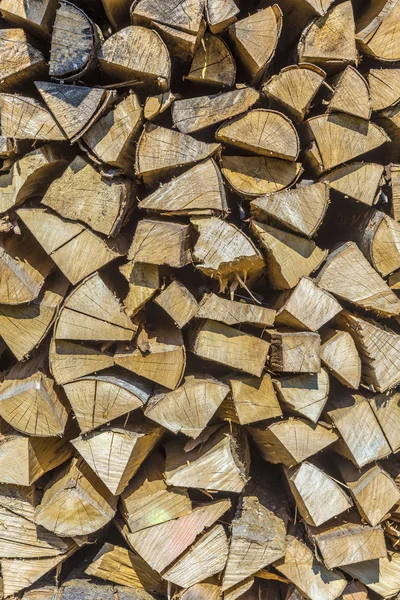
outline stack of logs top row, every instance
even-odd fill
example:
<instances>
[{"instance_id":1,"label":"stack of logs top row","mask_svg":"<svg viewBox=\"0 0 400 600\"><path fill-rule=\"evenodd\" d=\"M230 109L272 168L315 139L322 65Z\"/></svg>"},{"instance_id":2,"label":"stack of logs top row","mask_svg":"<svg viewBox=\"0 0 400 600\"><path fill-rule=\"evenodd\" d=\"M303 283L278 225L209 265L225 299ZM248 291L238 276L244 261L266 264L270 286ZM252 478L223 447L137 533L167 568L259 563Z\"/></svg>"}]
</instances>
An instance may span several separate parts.
<instances>
[{"instance_id":1,"label":"stack of logs top row","mask_svg":"<svg viewBox=\"0 0 400 600\"><path fill-rule=\"evenodd\" d=\"M139 0L0 0L0 598L34 600L369 600L400 597L400 58L400 0Z\"/></svg>"}]
</instances>

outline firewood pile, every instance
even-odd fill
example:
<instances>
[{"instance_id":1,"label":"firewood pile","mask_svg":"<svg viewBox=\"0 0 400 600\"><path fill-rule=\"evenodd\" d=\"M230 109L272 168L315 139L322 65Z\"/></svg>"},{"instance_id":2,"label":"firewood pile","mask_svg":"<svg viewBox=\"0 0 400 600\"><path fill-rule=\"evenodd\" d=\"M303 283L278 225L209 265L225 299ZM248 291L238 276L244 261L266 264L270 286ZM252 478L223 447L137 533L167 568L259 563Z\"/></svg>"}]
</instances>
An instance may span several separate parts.
<instances>
[{"instance_id":1,"label":"firewood pile","mask_svg":"<svg viewBox=\"0 0 400 600\"><path fill-rule=\"evenodd\" d=\"M400 0L133 0L0 0L0 551L1 597L28 600L371 600L400 597L400 335Z\"/></svg>"}]
</instances>

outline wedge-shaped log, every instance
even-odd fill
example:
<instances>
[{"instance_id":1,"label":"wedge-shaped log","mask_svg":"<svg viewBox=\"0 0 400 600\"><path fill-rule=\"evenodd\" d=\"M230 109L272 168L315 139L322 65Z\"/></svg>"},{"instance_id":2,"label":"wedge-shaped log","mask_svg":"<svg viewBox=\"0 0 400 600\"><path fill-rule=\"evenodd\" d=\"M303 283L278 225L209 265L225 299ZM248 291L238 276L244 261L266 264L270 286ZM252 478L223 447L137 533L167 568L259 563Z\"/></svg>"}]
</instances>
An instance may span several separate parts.
<instances>
[{"instance_id":1,"label":"wedge-shaped log","mask_svg":"<svg viewBox=\"0 0 400 600\"><path fill-rule=\"evenodd\" d=\"M218 412L218 416L223 419L243 425L263 420L282 416L281 408L275 393L270 374L266 374L259 378L243 375L230 375L224 378L224 382L229 383L231 390L231 394L223 403Z\"/></svg>"},{"instance_id":2,"label":"wedge-shaped log","mask_svg":"<svg viewBox=\"0 0 400 600\"><path fill-rule=\"evenodd\" d=\"M157 30L157 31L165 43L171 56L181 62L186 63L192 59L203 37L205 29L205 24L202 20L198 34L189 33L177 28L166 25L156 21L152 21L152 27Z\"/></svg>"},{"instance_id":3,"label":"wedge-shaped log","mask_svg":"<svg viewBox=\"0 0 400 600\"><path fill-rule=\"evenodd\" d=\"M259 92L252 88L245 87L240 89L216 95L177 100L172 107L172 115L174 124L181 132L186 134L195 132L216 124L246 112L257 102L260 96Z\"/></svg>"},{"instance_id":4,"label":"wedge-shaped log","mask_svg":"<svg viewBox=\"0 0 400 600\"><path fill-rule=\"evenodd\" d=\"M364 78L355 67L348 65L344 71L332 82L334 89L332 96L328 103L327 112L341 112L368 120L371 116L372 108L368 85Z\"/></svg>"},{"instance_id":5,"label":"wedge-shaped log","mask_svg":"<svg viewBox=\"0 0 400 600\"><path fill-rule=\"evenodd\" d=\"M277 422L269 426L263 425L249 427L249 431L255 442L261 455L267 462L271 462L275 464L283 464L287 467L291 467L298 464L319 452L338 440L338 435L330 428L325 424L317 424L311 423L303 419L296 419L290 418L286 420Z\"/></svg>"},{"instance_id":6,"label":"wedge-shaped log","mask_svg":"<svg viewBox=\"0 0 400 600\"><path fill-rule=\"evenodd\" d=\"M155 265L131 261L120 267L120 271L127 281L129 285L129 290L127 295L124 300L124 306L126 314L132 317L152 298L161 286L159 267Z\"/></svg>"},{"instance_id":7,"label":"wedge-shaped log","mask_svg":"<svg viewBox=\"0 0 400 600\"><path fill-rule=\"evenodd\" d=\"M300 416L305 417L314 423L317 423L328 399L329 387L329 377L327 372L323 367L319 373L311 374L286 375L278 379L274 380L274 385L278 393L280 401L288 411Z\"/></svg>"},{"instance_id":8,"label":"wedge-shaped log","mask_svg":"<svg viewBox=\"0 0 400 600\"><path fill-rule=\"evenodd\" d=\"M267 341L245 333L238 330L212 320L207 320L200 323L192 332L189 348L195 355L208 360L213 361L258 377L262 375L269 350L270 345Z\"/></svg>"},{"instance_id":9,"label":"wedge-shaped log","mask_svg":"<svg viewBox=\"0 0 400 600\"><path fill-rule=\"evenodd\" d=\"M248 280L250 281L260 276L265 266L261 253L247 236L234 225L215 217L192 219L192 223L199 235L193 250L193 258L197 268L207 275L218 280L222 291L230 284L236 286Z\"/></svg>"},{"instance_id":10,"label":"wedge-shaped log","mask_svg":"<svg viewBox=\"0 0 400 600\"><path fill-rule=\"evenodd\" d=\"M263 223L252 221L251 226L253 232L259 241L266 256L267 268L267 276L271 284L274 289L290 289L296 286L302 277L306 277L319 267L327 255L327 251L320 248L313 242L296 235L281 230Z\"/></svg>"},{"instance_id":11,"label":"wedge-shaped log","mask_svg":"<svg viewBox=\"0 0 400 600\"><path fill-rule=\"evenodd\" d=\"M321 563L315 559L313 553L306 545L296 538L292 536L287 536L288 543L284 559L274 563L274 567L283 575L295 584L296 587L307 597L311 600L331 600L340 596L347 584L347 580L341 575L334 571L330 571Z\"/></svg>"},{"instance_id":12,"label":"wedge-shaped log","mask_svg":"<svg viewBox=\"0 0 400 600\"><path fill-rule=\"evenodd\" d=\"M89 468L83 460L75 458L61 470L55 473L47 485L41 502L35 511L35 523L61 536L78 536L87 535L100 529L112 519L116 510L116 500L107 489L100 479Z\"/></svg>"},{"instance_id":13,"label":"wedge-shaped log","mask_svg":"<svg viewBox=\"0 0 400 600\"><path fill-rule=\"evenodd\" d=\"M230 186L235 192L247 199L274 192L284 189L295 183L302 171L301 164L299 163L261 156L236 156L224 155L222 158L222 171Z\"/></svg>"},{"instance_id":14,"label":"wedge-shaped log","mask_svg":"<svg viewBox=\"0 0 400 600\"><path fill-rule=\"evenodd\" d=\"M234 85L236 77L236 65L232 55L226 43L219 37L210 33L206 33L192 61L189 73L185 78L193 83L211 86L215 88L230 87Z\"/></svg>"},{"instance_id":15,"label":"wedge-shaped log","mask_svg":"<svg viewBox=\"0 0 400 600\"><path fill-rule=\"evenodd\" d=\"M46 252L57 265L71 283L76 284L91 274L121 255L117 245L101 238L82 225L65 220L42 209L18 209L18 215ZM73 262L70 257L74 256Z\"/></svg>"},{"instance_id":16,"label":"wedge-shaped log","mask_svg":"<svg viewBox=\"0 0 400 600\"><path fill-rule=\"evenodd\" d=\"M180 441L169 442L166 447L166 459L165 472L167 485L223 491L240 493L247 482L249 470L249 452L246 434L233 424L232 430L226 425L214 432L202 442L202 437L199 438L201 445L190 450L185 450Z\"/></svg>"},{"instance_id":17,"label":"wedge-shaped log","mask_svg":"<svg viewBox=\"0 0 400 600\"><path fill-rule=\"evenodd\" d=\"M400 99L399 85L400 83L400 69L384 68L386 69L370 69L368 76L368 81L370 90L372 105L374 111L382 110L397 103Z\"/></svg>"},{"instance_id":18,"label":"wedge-shaped log","mask_svg":"<svg viewBox=\"0 0 400 600\"><path fill-rule=\"evenodd\" d=\"M356 24L356 39L363 52L381 61L387 62L400 60L398 23L400 16L400 3L396 0L383 0L376 5L369 7Z\"/></svg>"},{"instance_id":19,"label":"wedge-shaped log","mask_svg":"<svg viewBox=\"0 0 400 600\"><path fill-rule=\"evenodd\" d=\"M139 202L139 207L148 211L170 216L188 216L227 215L228 207L222 177L219 169L214 160L208 159L196 165L181 175L162 185L149 196Z\"/></svg>"},{"instance_id":20,"label":"wedge-shaped log","mask_svg":"<svg viewBox=\"0 0 400 600\"><path fill-rule=\"evenodd\" d=\"M1 12L6 21L19 27L22 27L41 39L41 37L48 38L55 17L56 9L58 4L56 0L39 0L33 5L22 0L2 0L1 5Z\"/></svg>"},{"instance_id":21,"label":"wedge-shaped log","mask_svg":"<svg viewBox=\"0 0 400 600\"><path fill-rule=\"evenodd\" d=\"M347 387L358 389L360 384L361 376L361 360L356 347L354 340L348 332L333 329L329 328L325 328L321 333L322 344L321 347L321 361L340 382Z\"/></svg>"},{"instance_id":22,"label":"wedge-shaped log","mask_svg":"<svg viewBox=\"0 0 400 600\"><path fill-rule=\"evenodd\" d=\"M42 103L35 99L26 96L2 93L0 96L0 111L2 115L1 131L3 136L7 138L30 139L50 141L61 141L67 138L50 112Z\"/></svg>"},{"instance_id":23,"label":"wedge-shaped log","mask_svg":"<svg viewBox=\"0 0 400 600\"><path fill-rule=\"evenodd\" d=\"M293 333L291 332L277 332L269 331L269 338L271 343L270 364L273 371L280 372L305 373L318 373L321 369L320 346L320 337L318 333L300 332Z\"/></svg>"},{"instance_id":24,"label":"wedge-shaped log","mask_svg":"<svg viewBox=\"0 0 400 600\"><path fill-rule=\"evenodd\" d=\"M371 206L376 202L380 186L383 182L383 177L384 166L373 163L361 163L354 163L337 168L323 176L322 181L327 183L329 187L345 196Z\"/></svg>"},{"instance_id":25,"label":"wedge-shaped log","mask_svg":"<svg viewBox=\"0 0 400 600\"><path fill-rule=\"evenodd\" d=\"M357 581L353 581L353 582L347 585L342 595L342 600L369 600L368 591L364 585Z\"/></svg>"},{"instance_id":26,"label":"wedge-shaped log","mask_svg":"<svg viewBox=\"0 0 400 600\"><path fill-rule=\"evenodd\" d=\"M197 313L197 318L209 318L231 326L243 324L247 324L258 327L265 328L273 325L275 318L275 310L253 304L249 304L225 299L215 294L206 294L200 303Z\"/></svg>"},{"instance_id":27,"label":"wedge-shaped log","mask_svg":"<svg viewBox=\"0 0 400 600\"><path fill-rule=\"evenodd\" d=\"M280 112L263 109L254 109L241 116L235 118L222 125L216 133L216 139L223 143L261 155L294 161L298 158L300 147L297 133L291 121Z\"/></svg>"},{"instance_id":28,"label":"wedge-shaped log","mask_svg":"<svg viewBox=\"0 0 400 600\"><path fill-rule=\"evenodd\" d=\"M229 28L229 37L232 43L237 56L251 79L257 81L261 79L274 56L282 28L282 13L279 5L276 4L259 11L233 24Z\"/></svg>"},{"instance_id":29,"label":"wedge-shaped log","mask_svg":"<svg viewBox=\"0 0 400 600\"><path fill-rule=\"evenodd\" d=\"M87 225L92 229L107 236L113 236L118 233L132 204L135 192L135 186L127 179L117 178L112 180L106 179L84 158L77 156L70 164L60 177L53 181L42 199L42 203L56 212L61 216L68 219L80 221ZM65 196L69 197L67 203L65 200Z\"/></svg>"},{"instance_id":30,"label":"wedge-shaped log","mask_svg":"<svg viewBox=\"0 0 400 600\"><path fill-rule=\"evenodd\" d=\"M254 217L260 221L265 221L270 219L297 233L304 235L309 238L315 235L323 220L329 205L330 194L327 184L316 183L311 185L298 187L298 188L270 193L251 202L251 210Z\"/></svg>"},{"instance_id":31,"label":"wedge-shaped log","mask_svg":"<svg viewBox=\"0 0 400 600\"><path fill-rule=\"evenodd\" d=\"M119 417L138 408L143 407L149 399L152 388L151 384L126 372L119 371L114 369L97 375L89 375L63 385L65 392L72 407L82 433L86 433Z\"/></svg>"},{"instance_id":32,"label":"wedge-shaped log","mask_svg":"<svg viewBox=\"0 0 400 600\"><path fill-rule=\"evenodd\" d=\"M341 306L332 295L317 287L311 279L303 277L293 291L283 293L281 297L278 299L276 307L279 307L276 318L278 324L287 326L302 331L306 330L316 332L342 310Z\"/></svg>"},{"instance_id":33,"label":"wedge-shaped log","mask_svg":"<svg viewBox=\"0 0 400 600\"><path fill-rule=\"evenodd\" d=\"M35 48L31 43L31 41L23 29L3 29L0 44L0 50L2 57L2 69L0 77L0 90L3 92L14 92L26 84L36 78L44 76L46 71L46 65L44 56L41 51Z\"/></svg>"},{"instance_id":34,"label":"wedge-shaped log","mask_svg":"<svg viewBox=\"0 0 400 600\"><path fill-rule=\"evenodd\" d=\"M388 598L392 597L400 591L400 581L399 577L400 569L400 553L393 551L387 558L383 558L372 561L366 561L342 567L343 571L352 577L357 578L360 582L364 584L372 591L384 598Z\"/></svg>"},{"instance_id":35,"label":"wedge-shaped log","mask_svg":"<svg viewBox=\"0 0 400 600\"><path fill-rule=\"evenodd\" d=\"M55 381L59 384L65 384L95 372L103 370L113 366L114 362L112 355L89 346L62 340L57 340L53 339L50 345L49 359L50 369Z\"/></svg>"},{"instance_id":36,"label":"wedge-shaped log","mask_svg":"<svg viewBox=\"0 0 400 600\"><path fill-rule=\"evenodd\" d=\"M276 75L273 76L264 84L262 89L265 95L283 106L296 121L302 121L309 110L313 100L325 78L326 74L322 69L310 63L301 63L298 65L291 65L284 68Z\"/></svg>"},{"instance_id":37,"label":"wedge-shaped log","mask_svg":"<svg viewBox=\"0 0 400 600\"><path fill-rule=\"evenodd\" d=\"M137 329L133 324L131 320L124 312L117 298L109 288L98 273L94 273L77 286L67 298L60 312L55 329L55 338L66 340L101 341L131 341Z\"/></svg>"},{"instance_id":38,"label":"wedge-shaped log","mask_svg":"<svg viewBox=\"0 0 400 600\"><path fill-rule=\"evenodd\" d=\"M207 378L187 375L181 386L174 391L158 394L152 397L146 407L145 414L148 418L158 423L175 434L181 432L194 439L200 435L230 391L228 386L211 377Z\"/></svg>"},{"instance_id":39,"label":"wedge-shaped log","mask_svg":"<svg viewBox=\"0 0 400 600\"><path fill-rule=\"evenodd\" d=\"M173 320L178 328L182 328L196 315L198 308L198 304L195 298L183 284L175 280L157 296L154 302L162 308Z\"/></svg>"},{"instance_id":40,"label":"wedge-shaped log","mask_svg":"<svg viewBox=\"0 0 400 600\"><path fill-rule=\"evenodd\" d=\"M390 164L390 179L392 190L392 194L391 215L393 219L397 221L400 220L400 164Z\"/></svg>"},{"instance_id":41,"label":"wedge-shaped log","mask_svg":"<svg viewBox=\"0 0 400 600\"><path fill-rule=\"evenodd\" d=\"M195 34L199 32L202 22L204 6L204 0L182 0L172 7L167 7L157 2L157 0L140 0L133 3L131 14L132 23L144 23L148 26L153 24L153 21L190 33Z\"/></svg>"},{"instance_id":42,"label":"wedge-shaped log","mask_svg":"<svg viewBox=\"0 0 400 600\"><path fill-rule=\"evenodd\" d=\"M395 391L390 391L389 393L376 395L371 399L370 403L377 419L393 452L398 452L400 449L400 431L399 427L400 421L400 395Z\"/></svg>"},{"instance_id":43,"label":"wedge-shaped log","mask_svg":"<svg viewBox=\"0 0 400 600\"><path fill-rule=\"evenodd\" d=\"M155 121L161 115L170 108L173 103L179 96L178 94L175 94L169 90L169 91L159 94L152 96L147 97L144 107L144 116L145 120L151 121Z\"/></svg>"},{"instance_id":44,"label":"wedge-shaped log","mask_svg":"<svg viewBox=\"0 0 400 600\"><path fill-rule=\"evenodd\" d=\"M205 0L205 14L208 25L213 34L218 34L225 30L232 22L236 21L236 15L238 14L239 10L234 0L211 0Z\"/></svg>"},{"instance_id":45,"label":"wedge-shaped log","mask_svg":"<svg viewBox=\"0 0 400 600\"><path fill-rule=\"evenodd\" d=\"M108 77L121 81L139 81L146 86L147 90L151 89L163 91L169 88L171 72L171 63L168 49L159 35L153 30L138 26L131 26L120 30L108 38L99 50L98 59L101 68Z\"/></svg>"}]
</instances>

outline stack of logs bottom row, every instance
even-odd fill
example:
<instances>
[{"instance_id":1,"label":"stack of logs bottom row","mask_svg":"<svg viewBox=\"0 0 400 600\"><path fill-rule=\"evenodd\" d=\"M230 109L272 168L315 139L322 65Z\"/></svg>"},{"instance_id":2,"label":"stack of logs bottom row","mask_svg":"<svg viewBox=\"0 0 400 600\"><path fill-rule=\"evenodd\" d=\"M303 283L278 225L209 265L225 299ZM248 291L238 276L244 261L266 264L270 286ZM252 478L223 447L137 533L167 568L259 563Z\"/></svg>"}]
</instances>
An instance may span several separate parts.
<instances>
[{"instance_id":1,"label":"stack of logs bottom row","mask_svg":"<svg viewBox=\"0 0 400 600\"><path fill-rule=\"evenodd\" d=\"M400 599L400 166L400 0L261 0L0 0L0 598L18 600L359 600Z\"/></svg>"}]
</instances>

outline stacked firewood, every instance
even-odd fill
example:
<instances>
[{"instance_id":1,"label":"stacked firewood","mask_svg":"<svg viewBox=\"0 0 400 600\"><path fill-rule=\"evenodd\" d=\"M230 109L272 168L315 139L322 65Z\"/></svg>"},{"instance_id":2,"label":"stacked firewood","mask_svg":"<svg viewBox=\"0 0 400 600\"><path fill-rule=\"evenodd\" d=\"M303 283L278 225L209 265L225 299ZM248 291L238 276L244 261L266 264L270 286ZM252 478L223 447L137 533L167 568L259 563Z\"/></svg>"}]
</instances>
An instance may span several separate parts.
<instances>
[{"instance_id":1,"label":"stacked firewood","mask_svg":"<svg viewBox=\"0 0 400 600\"><path fill-rule=\"evenodd\" d=\"M0 556L2 597L30 600L148 600L164 597L186 600L364 600L400 596L400 433L400 0L141 0L0 0Z\"/></svg>"}]
</instances>

